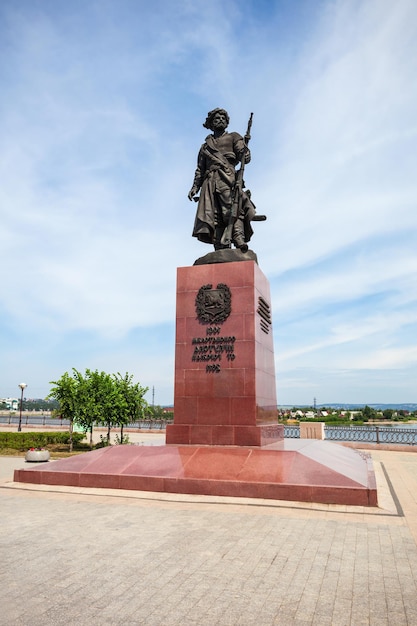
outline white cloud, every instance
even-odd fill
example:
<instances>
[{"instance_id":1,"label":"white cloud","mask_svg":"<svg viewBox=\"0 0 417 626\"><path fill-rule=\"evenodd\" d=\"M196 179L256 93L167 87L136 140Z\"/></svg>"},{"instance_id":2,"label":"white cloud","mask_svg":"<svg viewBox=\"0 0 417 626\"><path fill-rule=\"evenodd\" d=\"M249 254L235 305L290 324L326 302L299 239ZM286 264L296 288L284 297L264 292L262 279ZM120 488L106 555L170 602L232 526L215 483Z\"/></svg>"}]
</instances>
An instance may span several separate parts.
<instances>
[{"instance_id":1,"label":"white cloud","mask_svg":"<svg viewBox=\"0 0 417 626\"><path fill-rule=\"evenodd\" d=\"M280 140L271 154L280 156L276 172L272 177L269 169L264 176L265 186L258 203L270 207L271 233L277 233L268 240L267 261L269 271L282 270L298 264L293 254L295 248L300 263L372 235L416 227L415 204L417 182L413 173L417 168L416 135L417 126L416 101L416 40L413 36L417 13L415 6L408 2L392 4L372 2L359 4L340 2L333 5L322 25L304 47L304 56L295 70L298 81L298 89L291 113L282 122L285 131L276 138ZM278 238L280 255L276 254Z\"/></svg>"}]
</instances>

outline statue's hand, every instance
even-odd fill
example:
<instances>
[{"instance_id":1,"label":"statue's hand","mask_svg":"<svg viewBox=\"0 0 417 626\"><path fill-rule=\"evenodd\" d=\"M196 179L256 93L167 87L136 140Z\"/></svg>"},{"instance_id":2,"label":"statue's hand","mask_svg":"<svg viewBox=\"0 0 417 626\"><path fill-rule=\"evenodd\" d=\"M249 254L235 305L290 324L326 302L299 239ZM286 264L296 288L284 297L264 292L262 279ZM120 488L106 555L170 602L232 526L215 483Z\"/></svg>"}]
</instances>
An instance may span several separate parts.
<instances>
[{"instance_id":1,"label":"statue's hand","mask_svg":"<svg viewBox=\"0 0 417 626\"><path fill-rule=\"evenodd\" d=\"M189 191L188 196L189 200L192 201L194 196L197 194L198 190L197 188L193 186L191 190Z\"/></svg>"}]
</instances>

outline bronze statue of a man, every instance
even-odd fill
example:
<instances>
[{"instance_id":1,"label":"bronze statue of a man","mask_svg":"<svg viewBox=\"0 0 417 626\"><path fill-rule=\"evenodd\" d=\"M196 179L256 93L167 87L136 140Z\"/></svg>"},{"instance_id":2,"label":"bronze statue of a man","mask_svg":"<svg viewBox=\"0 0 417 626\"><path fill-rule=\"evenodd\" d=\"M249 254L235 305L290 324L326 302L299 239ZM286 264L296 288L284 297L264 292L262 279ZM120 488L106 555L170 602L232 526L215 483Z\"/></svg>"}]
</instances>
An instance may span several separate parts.
<instances>
[{"instance_id":1,"label":"bronze statue of a man","mask_svg":"<svg viewBox=\"0 0 417 626\"><path fill-rule=\"evenodd\" d=\"M255 208L250 198L250 193L236 187L236 166L240 163L249 163L251 156L247 144L248 136L244 138L236 132L227 132L229 121L229 115L224 109L216 108L208 113L207 118L203 126L213 131L205 140L199 152L193 185L187 198L198 200L198 206L192 235L205 243L213 244L215 250L230 248L232 243L244 253L249 249L247 244L253 233L250 222L254 218ZM239 200L237 213L231 219L232 211L232 205L236 206L236 200ZM231 236L225 239L225 230L229 228ZM200 190L200 198L195 197ZM238 193L240 198L235 198Z\"/></svg>"}]
</instances>

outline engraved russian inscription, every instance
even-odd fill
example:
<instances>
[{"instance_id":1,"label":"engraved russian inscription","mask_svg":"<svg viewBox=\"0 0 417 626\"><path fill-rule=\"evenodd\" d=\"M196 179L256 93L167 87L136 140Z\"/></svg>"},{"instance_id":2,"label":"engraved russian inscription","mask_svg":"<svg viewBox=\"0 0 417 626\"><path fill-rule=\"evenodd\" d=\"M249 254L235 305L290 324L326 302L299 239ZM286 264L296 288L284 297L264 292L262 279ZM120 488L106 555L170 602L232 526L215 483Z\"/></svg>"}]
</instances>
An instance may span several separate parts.
<instances>
[{"instance_id":1,"label":"engraved russian inscription","mask_svg":"<svg viewBox=\"0 0 417 626\"><path fill-rule=\"evenodd\" d=\"M206 365L206 372L209 373L219 373L220 371L220 366L219 364L216 364L212 365Z\"/></svg>"},{"instance_id":2,"label":"engraved russian inscription","mask_svg":"<svg viewBox=\"0 0 417 626\"><path fill-rule=\"evenodd\" d=\"M194 346L194 350L192 358L193 361L203 361L218 362L222 360L222 355L226 356L227 360L231 361L235 359L234 346L236 339L234 336L207 336L205 337L196 337L192 339L192 345Z\"/></svg>"}]
</instances>

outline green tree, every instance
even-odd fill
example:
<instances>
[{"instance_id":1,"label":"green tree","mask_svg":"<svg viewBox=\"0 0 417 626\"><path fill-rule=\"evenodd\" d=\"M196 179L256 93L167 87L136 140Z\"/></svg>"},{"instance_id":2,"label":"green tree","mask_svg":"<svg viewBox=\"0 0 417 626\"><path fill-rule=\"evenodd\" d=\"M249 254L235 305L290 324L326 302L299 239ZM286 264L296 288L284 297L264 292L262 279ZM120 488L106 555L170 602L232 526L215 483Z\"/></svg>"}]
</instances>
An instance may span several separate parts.
<instances>
[{"instance_id":1,"label":"green tree","mask_svg":"<svg viewBox=\"0 0 417 626\"><path fill-rule=\"evenodd\" d=\"M86 370L85 376L73 367L73 377L76 383L78 407L77 414L77 425L82 428L85 432L89 431L90 435L90 439L89 443L91 449L93 446L93 432L94 424L98 422L97 407L93 395L91 394L89 374L89 370Z\"/></svg>"},{"instance_id":2,"label":"green tree","mask_svg":"<svg viewBox=\"0 0 417 626\"><path fill-rule=\"evenodd\" d=\"M388 420L391 420L394 414L394 410L389 408L388 408L383 411L383 417Z\"/></svg>"},{"instance_id":3,"label":"green tree","mask_svg":"<svg viewBox=\"0 0 417 626\"><path fill-rule=\"evenodd\" d=\"M23 410L27 410L31 411L38 410L47 411L51 411L58 408L58 404L55 400L41 399L27 399L23 401L22 406Z\"/></svg>"},{"instance_id":4,"label":"green tree","mask_svg":"<svg viewBox=\"0 0 417 626\"><path fill-rule=\"evenodd\" d=\"M377 417L377 411L367 405L366 405L362 411L362 414L364 421L375 420Z\"/></svg>"},{"instance_id":5,"label":"green tree","mask_svg":"<svg viewBox=\"0 0 417 626\"><path fill-rule=\"evenodd\" d=\"M165 417L163 409L160 405L153 405L147 407L147 417L152 420L164 419Z\"/></svg>"},{"instance_id":6,"label":"green tree","mask_svg":"<svg viewBox=\"0 0 417 626\"><path fill-rule=\"evenodd\" d=\"M107 426L107 444L109 444L111 428L121 426L121 434L120 441L123 442L123 430L124 426L141 418L147 406L144 396L148 389L143 387L138 383L133 383L132 376L127 373L123 376L119 373L115 375L111 375L102 371L86 369L84 375L73 367L72 377L67 372L57 381L52 381L53 387L48 397L53 398L59 402L59 415L70 421L71 434L75 423L90 432L90 446L92 446L92 432L95 424L102 424Z\"/></svg>"},{"instance_id":7,"label":"green tree","mask_svg":"<svg viewBox=\"0 0 417 626\"><path fill-rule=\"evenodd\" d=\"M119 373L113 377L117 393L118 417L118 424L121 430L120 441L123 444L123 428L130 423L133 423L143 418L145 410L147 410L148 406L144 396L148 390L148 387L143 387L138 383L133 383L132 380L133 377L127 373L123 376Z\"/></svg>"},{"instance_id":8,"label":"green tree","mask_svg":"<svg viewBox=\"0 0 417 626\"><path fill-rule=\"evenodd\" d=\"M88 397L84 400L88 408L90 424L97 423L107 426L107 444L110 444L110 436L111 428L117 424L117 418L119 410L117 391L112 376L104 372L92 371L87 368L85 378L85 390Z\"/></svg>"},{"instance_id":9,"label":"green tree","mask_svg":"<svg viewBox=\"0 0 417 626\"><path fill-rule=\"evenodd\" d=\"M48 397L55 400L59 403L59 416L70 421L70 426L69 430L70 434L69 449L73 451L73 439L72 437L74 421L76 421L79 413L79 402L77 392L77 387L76 380L66 372L61 377L58 381L51 381L50 384L54 385Z\"/></svg>"}]
</instances>

